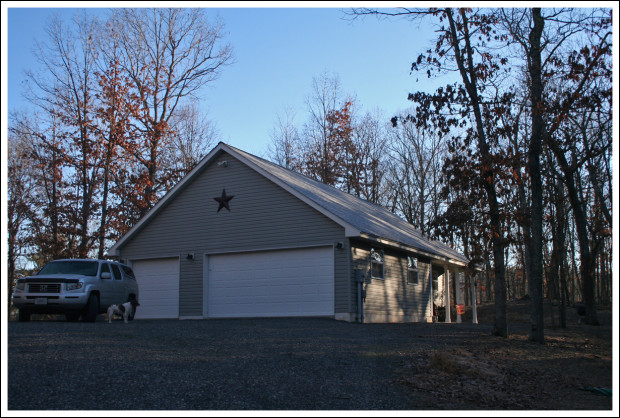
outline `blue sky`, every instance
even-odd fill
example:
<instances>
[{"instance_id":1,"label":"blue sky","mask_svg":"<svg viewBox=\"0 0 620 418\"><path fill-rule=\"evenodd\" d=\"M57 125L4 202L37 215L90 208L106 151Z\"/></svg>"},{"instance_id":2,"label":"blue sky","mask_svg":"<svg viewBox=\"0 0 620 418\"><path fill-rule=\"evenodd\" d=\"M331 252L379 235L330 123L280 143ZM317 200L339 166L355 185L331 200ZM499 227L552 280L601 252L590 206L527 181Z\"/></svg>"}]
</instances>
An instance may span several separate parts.
<instances>
[{"instance_id":1,"label":"blue sky","mask_svg":"<svg viewBox=\"0 0 620 418\"><path fill-rule=\"evenodd\" d=\"M306 7L277 8L281 3L270 3L271 7L252 8L240 7L238 3L224 3L228 7L206 8L207 14L213 18L219 15L225 25L228 40L234 48L235 63L225 68L220 78L200 93L202 106L209 111L208 117L216 124L223 141L262 156L270 142L270 135L278 115L286 107L294 108L299 124L307 119L305 99L309 95L312 79L325 71L338 75L344 91L355 96L362 112L381 108L388 119L400 110L408 108L407 94L415 90L427 88L429 84L424 77L416 84L416 75L410 75L410 63L428 45L433 35L432 30L401 19L380 20L370 16L353 21L345 20L344 8L330 7L319 7L314 3L305 3ZM3 59L7 64L7 89L3 89L7 102L8 111L29 106L21 97L25 70L37 68L32 52L35 39L43 40L46 22L56 12L68 21L77 9L63 8L32 8L28 2L9 2L5 11L8 37ZM96 6L105 7L118 5L94 2ZM91 7L90 13L105 12ZM282 3L291 7L298 3Z\"/></svg>"}]
</instances>

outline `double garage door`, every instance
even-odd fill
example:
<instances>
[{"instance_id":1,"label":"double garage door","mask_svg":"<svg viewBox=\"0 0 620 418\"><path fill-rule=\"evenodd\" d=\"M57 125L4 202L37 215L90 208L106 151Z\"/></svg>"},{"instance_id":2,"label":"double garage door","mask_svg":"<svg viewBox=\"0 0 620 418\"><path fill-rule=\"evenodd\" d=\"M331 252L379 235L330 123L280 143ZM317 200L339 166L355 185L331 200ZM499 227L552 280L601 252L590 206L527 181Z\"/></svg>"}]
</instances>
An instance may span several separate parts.
<instances>
[{"instance_id":1,"label":"double garage door","mask_svg":"<svg viewBox=\"0 0 620 418\"><path fill-rule=\"evenodd\" d=\"M302 316L334 316L334 267L332 246L316 248L216 255L205 256L203 308L203 316L212 318L243 317ZM175 259L135 261L133 267L140 286L140 303L137 318L179 317L179 260Z\"/></svg>"}]
</instances>

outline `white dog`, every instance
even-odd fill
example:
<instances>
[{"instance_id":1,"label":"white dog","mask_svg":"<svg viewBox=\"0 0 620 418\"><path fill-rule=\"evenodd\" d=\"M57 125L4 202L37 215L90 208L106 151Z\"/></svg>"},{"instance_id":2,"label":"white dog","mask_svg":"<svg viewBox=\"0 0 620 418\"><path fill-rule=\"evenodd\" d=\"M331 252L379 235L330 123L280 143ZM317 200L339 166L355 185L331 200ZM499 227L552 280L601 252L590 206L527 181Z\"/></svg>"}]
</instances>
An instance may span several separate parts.
<instances>
[{"instance_id":1,"label":"white dog","mask_svg":"<svg viewBox=\"0 0 620 418\"><path fill-rule=\"evenodd\" d=\"M110 305L107 311L109 321L110 324L115 314L122 316L125 323L128 323L129 316L133 313L135 314L136 307L140 305L137 300L133 299L131 301L121 304L116 304Z\"/></svg>"}]
</instances>

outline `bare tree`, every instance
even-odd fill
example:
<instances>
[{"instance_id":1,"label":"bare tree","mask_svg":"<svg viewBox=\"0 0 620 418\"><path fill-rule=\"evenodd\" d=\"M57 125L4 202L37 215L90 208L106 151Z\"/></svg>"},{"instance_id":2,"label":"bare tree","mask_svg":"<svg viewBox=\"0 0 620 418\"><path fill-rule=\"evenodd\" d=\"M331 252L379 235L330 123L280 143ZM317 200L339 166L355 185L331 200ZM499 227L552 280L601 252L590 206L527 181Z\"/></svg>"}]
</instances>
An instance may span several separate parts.
<instances>
[{"instance_id":1,"label":"bare tree","mask_svg":"<svg viewBox=\"0 0 620 418\"><path fill-rule=\"evenodd\" d=\"M232 47L223 40L224 32L222 23L209 24L203 9L184 9L162 8L150 9L133 8L115 10L110 24L120 29L122 50L121 65L131 78L140 101L140 108L135 116L137 127L145 141L145 146L132 148L134 156L143 168L141 179L144 183L144 196L139 205L139 215L144 214L170 185L172 179L161 169L161 154L172 137L169 124L184 98L195 95L201 88L216 79L224 67L232 62Z\"/></svg>"},{"instance_id":2,"label":"bare tree","mask_svg":"<svg viewBox=\"0 0 620 418\"><path fill-rule=\"evenodd\" d=\"M334 162L335 153L341 151L335 149L331 142L333 122L329 121L329 115L333 112L341 109L345 101L338 76L330 76L327 72L323 72L320 76L313 78L311 86L311 94L305 99L308 108L309 118L303 129L302 134L304 161L303 173L327 184L335 185L339 176L335 171ZM308 164L313 160L312 167Z\"/></svg>"},{"instance_id":3,"label":"bare tree","mask_svg":"<svg viewBox=\"0 0 620 418\"><path fill-rule=\"evenodd\" d=\"M359 185L359 196L373 203L383 205L388 205L388 192L386 184L386 175L389 157L388 136L387 120L379 109L372 113L368 112L363 117L354 119L352 138L354 148L356 152L356 161L348 165L356 168L358 172L354 174Z\"/></svg>"},{"instance_id":4,"label":"bare tree","mask_svg":"<svg viewBox=\"0 0 620 418\"><path fill-rule=\"evenodd\" d=\"M24 264L25 251L31 244L28 231L31 220L33 216L31 203L34 199L34 193L36 185L34 181L32 162L29 155L27 139L22 135L18 135L13 131L9 131L7 145L7 189L7 250L8 303L10 307L12 292L14 288L14 281Z\"/></svg>"},{"instance_id":5,"label":"bare tree","mask_svg":"<svg viewBox=\"0 0 620 418\"><path fill-rule=\"evenodd\" d=\"M283 110L283 114L276 115L276 123L270 135L271 141L268 147L268 153L271 160L283 167L297 171L301 171L301 145L299 132L295 124L295 120L296 116L294 111L291 107L287 107Z\"/></svg>"},{"instance_id":6,"label":"bare tree","mask_svg":"<svg viewBox=\"0 0 620 418\"><path fill-rule=\"evenodd\" d=\"M94 242L93 235L90 230L91 221L96 209L95 195L100 175L99 165L100 153L99 145L93 135L95 66L96 58L96 22L83 13L75 16L73 20L73 27L69 27L57 17L51 20L46 30L49 42L39 43L36 56L46 70L44 74L26 73L34 88L29 95L32 102L45 112L54 113L67 128L64 133L71 145L66 148L67 165L71 167L73 180L76 185L76 205L80 239L77 256L86 257Z\"/></svg>"},{"instance_id":7,"label":"bare tree","mask_svg":"<svg viewBox=\"0 0 620 418\"><path fill-rule=\"evenodd\" d=\"M218 141L219 135L214 123L208 119L208 115L201 111L196 101L193 101L188 104L181 106L171 119L170 126L172 134L172 139L169 145L170 149L166 154L170 162L164 165L164 169L172 172L174 177L178 180L192 170L215 144Z\"/></svg>"},{"instance_id":8,"label":"bare tree","mask_svg":"<svg viewBox=\"0 0 620 418\"><path fill-rule=\"evenodd\" d=\"M438 201L441 170L446 150L443 138L435 134L429 129L418 128L415 124L401 117L401 122L392 129L391 154L393 155L390 173L390 182L392 186L392 194L397 197L394 201L398 213L402 214L407 221L417 227L424 234L429 234L429 224L438 211Z\"/></svg>"},{"instance_id":9,"label":"bare tree","mask_svg":"<svg viewBox=\"0 0 620 418\"><path fill-rule=\"evenodd\" d=\"M597 323L591 274L593 262L585 225L587 221L576 188L575 168L566 160L567 148L563 146L564 139L555 133L565 125L571 113L586 108L599 108L611 91L605 88L590 88L593 80L610 79L611 33L611 15L606 10L548 9L533 8L529 9L501 9L502 21L515 43L519 45L525 58L531 110L531 133L528 148L528 169L532 192L530 258L528 265L530 280L530 291L533 303L531 339L543 342L542 289L542 234L543 192L540 159L543 145L550 146L564 175L579 234L582 275L586 308L586 322L593 324ZM586 157L591 158L591 150L587 147ZM577 139L571 138L567 143L579 143Z\"/></svg>"}]
</instances>

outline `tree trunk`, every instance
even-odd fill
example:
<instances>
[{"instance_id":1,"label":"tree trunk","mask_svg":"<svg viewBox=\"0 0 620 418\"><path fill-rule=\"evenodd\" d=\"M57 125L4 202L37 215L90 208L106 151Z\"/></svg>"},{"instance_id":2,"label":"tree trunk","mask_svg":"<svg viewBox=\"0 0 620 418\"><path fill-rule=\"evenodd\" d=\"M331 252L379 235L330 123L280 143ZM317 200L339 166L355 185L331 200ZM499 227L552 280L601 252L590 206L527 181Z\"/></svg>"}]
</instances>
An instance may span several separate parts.
<instances>
[{"instance_id":1,"label":"tree trunk","mask_svg":"<svg viewBox=\"0 0 620 418\"><path fill-rule=\"evenodd\" d=\"M103 259L105 252L105 241L107 233L107 204L109 189L109 177L111 158L114 141L114 135L110 133L107 146L105 163L103 177L103 191L101 207L101 215L99 233L99 241L98 258ZM111 125L113 130L114 121Z\"/></svg>"},{"instance_id":2,"label":"tree trunk","mask_svg":"<svg viewBox=\"0 0 620 418\"><path fill-rule=\"evenodd\" d=\"M540 158L544 129L542 93L543 92L542 77L541 40L544 24L540 8L533 8L532 15L534 24L529 36L530 48L529 52L530 96L532 107L532 130L528 152L528 167L531 184L532 201L531 206L531 232L529 260L529 291L531 299L531 321L530 340L540 343L544 343L544 328L542 282L543 271L542 258L542 241L543 191L540 164Z\"/></svg>"},{"instance_id":3,"label":"tree trunk","mask_svg":"<svg viewBox=\"0 0 620 418\"><path fill-rule=\"evenodd\" d=\"M585 323L592 325L599 325L596 309L595 299L594 262L594 256L591 252L590 247L586 212L578 193L574 170L569 166L564 152L554 144L551 148L563 172L568 193L569 200L573 213L579 246L580 274L582 285L582 295L586 311Z\"/></svg>"},{"instance_id":4,"label":"tree trunk","mask_svg":"<svg viewBox=\"0 0 620 418\"><path fill-rule=\"evenodd\" d=\"M473 64L474 51L470 43L470 35L466 13L462 8L460 12L463 20L465 54L468 58L467 64L464 60L459 43L459 37L453 17L452 10L448 8L446 12L450 25L452 44L455 50L455 58L464 84L469 97L475 118L478 147L481 156L482 166L488 168L480 171L480 176L486 193L489 206L490 225L494 259L495 285L495 321L492 333L498 336L507 337L506 296L504 253L504 247L501 224L500 210L495 186L496 176L493 170L493 165L490 161L490 152L482 115L480 99L478 95L476 74Z\"/></svg>"}]
</instances>

